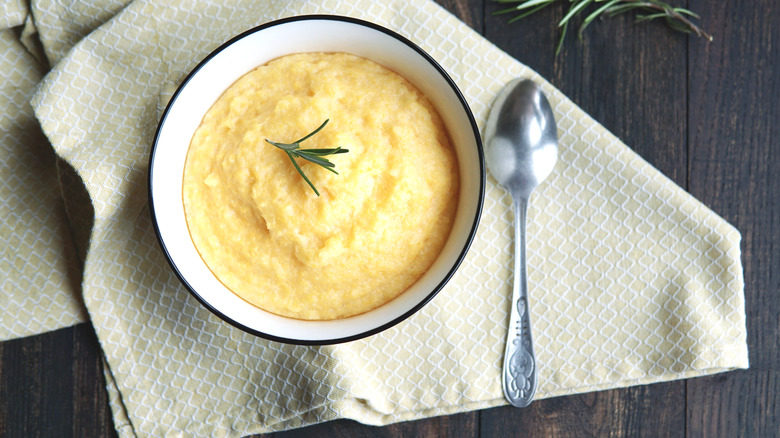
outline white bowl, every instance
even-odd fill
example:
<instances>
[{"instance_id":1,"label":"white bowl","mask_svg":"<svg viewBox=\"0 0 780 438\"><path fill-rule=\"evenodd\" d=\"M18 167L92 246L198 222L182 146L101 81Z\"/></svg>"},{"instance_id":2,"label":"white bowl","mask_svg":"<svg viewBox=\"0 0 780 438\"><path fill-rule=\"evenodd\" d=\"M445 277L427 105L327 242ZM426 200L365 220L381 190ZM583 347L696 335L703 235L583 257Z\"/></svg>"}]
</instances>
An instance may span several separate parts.
<instances>
[{"instance_id":1,"label":"white bowl","mask_svg":"<svg viewBox=\"0 0 780 438\"><path fill-rule=\"evenodd\" d=\"M276 341L300 344L330 344L358 339L384 330L400 322L421 308L443 288L463 260L475 234L481 212L485 187L485 166L480 135L471 111L456 85L437 62L411 41L381 26L352 18L336 16L299 16L271 22L240 34L216 49L194 68L174 94L160 121L151 153L149 172L149 190L150 208L158 239L168 260L181 281L202 304L225 321L245 331ZM308 321L279 316L260 309L244 301L224 286L204 263L192 242L185 219L182 197L182 184L185 159L192 136L207 111L226 89L245 73L278 57L299 52L344 52L368 58L398 73L417 86L433 103L446 125L458 157L460 176L460 193L457 213L449 239L435 262L415 284L395 299L371 311L352 317L328 321Z\"/></svg>"}]
</instances>

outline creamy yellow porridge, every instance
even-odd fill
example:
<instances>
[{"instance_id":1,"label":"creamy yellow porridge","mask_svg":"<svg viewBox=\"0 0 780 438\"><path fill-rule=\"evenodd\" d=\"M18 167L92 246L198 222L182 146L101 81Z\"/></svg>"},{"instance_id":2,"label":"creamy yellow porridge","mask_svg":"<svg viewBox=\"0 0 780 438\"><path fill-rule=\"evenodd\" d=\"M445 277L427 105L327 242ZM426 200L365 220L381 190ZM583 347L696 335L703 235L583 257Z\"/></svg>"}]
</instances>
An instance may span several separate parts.
<instances>
[{"instance_id":1,"label":"creamy yellow porridge","mask_svg":"<svg viewBox=\"0 0 780 438\"><path fill-rule=\"evenodd\" d=\"M281 57L246 74L225 91L208 112L191 140L184 173L183 199L189 232L203 260L221 282L243 299L267 311L293 318L327 320L360 314L384 304L408 289L433 263L449 235L457 204L459 180L456 158L442 122L427 98L401 76L367 59L343 53L305 53ZM317 196L297 171L284 151L264 141L292 142L313 131L328 118L328 126L301 144L302 148L345 148L350 152L329 157L339 175L306 161L297 162L321 194Z\"/></svg>"}]
</instances>

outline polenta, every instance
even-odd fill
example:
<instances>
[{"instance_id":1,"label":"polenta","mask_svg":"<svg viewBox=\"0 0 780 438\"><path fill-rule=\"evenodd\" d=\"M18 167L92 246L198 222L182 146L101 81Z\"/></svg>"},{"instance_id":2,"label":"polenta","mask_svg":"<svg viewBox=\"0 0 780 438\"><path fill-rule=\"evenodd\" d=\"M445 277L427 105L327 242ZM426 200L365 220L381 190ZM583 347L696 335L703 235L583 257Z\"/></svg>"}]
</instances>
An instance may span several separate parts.
<instances>
[{"instance_id":1,"label":"polenta","mask_svg":"<svg viewBox=\"0 0 780 438\"><path fill-rule=\"evenodd\" d=\"M442 121L428 99L407 80L390 70L364 58L342 53L302 53L281 57L253 70L231 85L207 112L191 141L185 165L183 197L186 219L193 242L207 266L223 284L246 301L275 314L301 319L328 320L361 314L392 300L411 286L434 263L450 232L457 204L459 181L457 160ZM284 152L264 141L292 142L311 132L329 118L327 127L301 144L305 148L345 148L349 153L327 157L336 165L337 175L306 161L297 162L322 195L318 197L301 177Z\"/></svg>"}]
</instances>

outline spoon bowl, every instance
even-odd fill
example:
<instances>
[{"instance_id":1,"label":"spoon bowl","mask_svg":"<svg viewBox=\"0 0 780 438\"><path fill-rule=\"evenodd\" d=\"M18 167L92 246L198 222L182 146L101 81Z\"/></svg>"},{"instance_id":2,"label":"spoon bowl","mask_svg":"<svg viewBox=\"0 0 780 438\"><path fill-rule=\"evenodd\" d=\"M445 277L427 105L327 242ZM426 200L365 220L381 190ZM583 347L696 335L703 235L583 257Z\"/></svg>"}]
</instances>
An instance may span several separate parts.
<instances>
[{"instance_id":1,"label":"spoon bowl","mask_svg":"<svg viewBox=\"0 0 780 438\"><path fill-rule=\"evenodd\" d=\"M558 142L556 122L549 103L539 87L533 81L516 79L507 84L497 97L491 109L485 128L485 154L487 166L497 182L505 187L512 195L515 213L515 252L512 302L502 375L502 386L507 401L515 407L525 407L532 401L537 385L537 365L533 345L529 312L526 261L526 220L528 201L533 190L550 175L557 160L558 152Z\"/></svg>"},{"instance_id":2,"label":"spoon bowl","mask_svg":"<svg viewBox=\"0 0 780 438\"><path fill-rule=\"evenodd\" d=\"M528 198L531 193L552 171L557 160L558 150L557 128L552 110L549 103L539 87L533 81L516 79L507 84L495 100L486 124L485 135L486 140L485 151L488 168L497 182L507 188L514 198L516 194Z\"/></svg>"}]
</instances>

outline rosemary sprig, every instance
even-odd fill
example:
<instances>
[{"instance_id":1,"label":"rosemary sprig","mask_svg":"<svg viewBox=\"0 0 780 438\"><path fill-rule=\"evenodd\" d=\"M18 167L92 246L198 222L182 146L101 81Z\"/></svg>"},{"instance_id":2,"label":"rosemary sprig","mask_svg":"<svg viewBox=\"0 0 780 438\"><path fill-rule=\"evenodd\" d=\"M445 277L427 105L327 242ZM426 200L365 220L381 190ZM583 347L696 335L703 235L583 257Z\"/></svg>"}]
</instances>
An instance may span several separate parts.
<instances>
[{"instance_id":1,"label":"rosemary sprig","mask_svg":"<svg viewBox=\"0 0 780 438\"><path fill-rule=\"evenodd\" d=\"M584 29L597 18L604 15L612 17L632 11L637 12L636 22L648 21L656 19L662 19L674 30L694 34L712 41L712 36L692 22L691 18L699 18L698 14L686 9L672 6L664 2L657 0L567 0L570 4L568 11L557 25L561 28L561 35L558 42L555 53L559 55L571 19L581 13L589 6L598 6L595 10L591 11L581 23L578 34L581 39ZM558 1L559 0L493 0L499 3L518 3L514 6L493 12L494 15L518 12L518 14L509 20L510 23L530 15Z\"/></svg>"},{"instance_id":2,"label":"rosemary sprig","mask_svg":"<svg viewBox=\"0 0 780 438\"><path fill-rule=\"evenodd\" d=\"M339 147L330 149L301 149L299 144L313 136L325 127L329 121L327 118L318 128L297 141L290 143L284 143L276 142L266 139L266 142L285 151L288 157L298 172L318 196L320 196L319 192L303 171L294 158L300 158L318 165L336 174L339 174L335 169L335 164L323 157L338 154L346 153L350 150Z\"/></svg>"}]
</instances>

